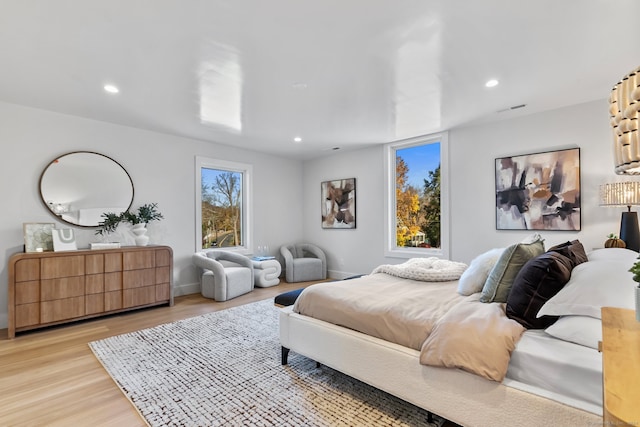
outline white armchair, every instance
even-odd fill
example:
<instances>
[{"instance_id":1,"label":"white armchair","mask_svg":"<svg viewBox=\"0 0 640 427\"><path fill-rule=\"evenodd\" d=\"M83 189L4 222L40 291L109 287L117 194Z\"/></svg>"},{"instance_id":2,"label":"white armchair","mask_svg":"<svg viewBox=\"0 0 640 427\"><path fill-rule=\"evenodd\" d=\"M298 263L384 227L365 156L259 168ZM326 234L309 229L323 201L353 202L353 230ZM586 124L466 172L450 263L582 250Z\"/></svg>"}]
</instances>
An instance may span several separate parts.
<instances>
[{"instance_id":1,"label":"white armchair","mask_svg":"<svg viewBox=\"0 0 640 427\"><path fill-rule=\"evenodd\" d=\"M204 270L201 279L201 291L203 296L207 298L212 298L218 301L225 301L252 291L254 287L254 274L253 265L250 259L240 254L228 251L214 249L195 253L192 257L193 264Z\"/></svg>"},{"instance_id":2,"label":"white armchair","mask_svg":"<svg viewBox=\"0 0 640 427\"><path fill-rule=\"evenodd\" d=\"M319 247L308 243L298 243L280 247L280 251L285 263L285 276L287 282L298 282L316 280L324 280L327 276L327 267L325 254Z\"/></svg>"}]
</instances>

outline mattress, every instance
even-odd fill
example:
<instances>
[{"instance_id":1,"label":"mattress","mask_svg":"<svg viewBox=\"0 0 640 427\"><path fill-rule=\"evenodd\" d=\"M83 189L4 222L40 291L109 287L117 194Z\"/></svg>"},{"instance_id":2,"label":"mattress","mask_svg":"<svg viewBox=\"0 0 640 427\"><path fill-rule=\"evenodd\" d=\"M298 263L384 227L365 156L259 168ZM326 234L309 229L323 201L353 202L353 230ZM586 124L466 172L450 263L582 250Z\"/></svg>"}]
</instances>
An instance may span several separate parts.
<instances>
[{"instance_id":1,"label":"mattress","mask_svg":"<svg viewBox=\"0 0 640 427\"><path fill-rule=\"evenodd\" d=\"M528 330L523 335L512 354L506 377L502 384L560 401L571 406L597 414L602 414L602 358L601 353L594 349L554 338L541 330Z\"/></svg>"}]
</instances>

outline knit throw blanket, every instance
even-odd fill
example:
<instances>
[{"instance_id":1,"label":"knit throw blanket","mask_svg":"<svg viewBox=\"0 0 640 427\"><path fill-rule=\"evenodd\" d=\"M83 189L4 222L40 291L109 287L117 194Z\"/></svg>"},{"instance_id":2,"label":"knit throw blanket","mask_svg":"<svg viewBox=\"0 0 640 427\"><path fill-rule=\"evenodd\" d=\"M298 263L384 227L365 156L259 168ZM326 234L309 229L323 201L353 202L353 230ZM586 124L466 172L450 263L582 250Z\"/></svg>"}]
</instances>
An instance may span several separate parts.
<instances>
[{"instance_id":1,"label":"knit throw blanket","mask_svg":"<svg viewBox=\"0 0 640 427\"><path fill-rule=\"evenodd\" d=\"M467 265L463 263L440 259L435 257L430 257L426 258L414 258L410 259L404 263L396 265L387 264L376 267L371 273L384 273L398 277L420 281L435 282L451 281L458 280L467 267Z\"/></svg>"}]
</instances>

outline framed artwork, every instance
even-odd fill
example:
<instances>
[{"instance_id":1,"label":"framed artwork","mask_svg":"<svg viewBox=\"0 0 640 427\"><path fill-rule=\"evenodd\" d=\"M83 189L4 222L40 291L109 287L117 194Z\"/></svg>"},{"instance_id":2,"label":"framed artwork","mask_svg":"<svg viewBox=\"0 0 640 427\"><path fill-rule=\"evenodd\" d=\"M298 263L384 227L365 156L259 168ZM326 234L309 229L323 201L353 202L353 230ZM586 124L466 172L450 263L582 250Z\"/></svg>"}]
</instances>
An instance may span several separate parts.
<instances>
[{"instance_id":1,"label":"framed artwork","mask_svg":"<svg viewBox=\"0 0 640 427\"><path fill-rule=\"evenodd\" d=\"M25 247L25 252L36 252L53 251L53 246L52 231L54 227L54 223L23 223L23 231Z\"/></svg>"},{"instance_id":2,"label":"framed artwork","mask_svg":"<svg viewBox=\"0 0 640 427\"><path fill-rule=\"evenodd\" d=\"M72 229L53 229L52 232L53 241L53 245L54 251L66 251L77 250L77 247L75 239L74 230Z\"/></svg>"},{"instance_id":3,"label":"framed artwork","mask_svg":"<svg viewBox=\"0 0 640 427\"><path fill-rule=\"evenodd\" d=\"M581 229L580 159L580 148L560 150L500 158L495 159L496 223L496 230L552 230L577 231Z\"/></svg>"},{"instance_id":4,"label":"framed artwork","mask_svg":"<svg viewBox=\"0 0 640 427\"><path fill-rule=\"evenodd\" d=\"M321 208L322 228L327 229L356 229L356 178L349 178L347 179L342 179L327 181L321 183Z\"/></svg>"}]
</instances>

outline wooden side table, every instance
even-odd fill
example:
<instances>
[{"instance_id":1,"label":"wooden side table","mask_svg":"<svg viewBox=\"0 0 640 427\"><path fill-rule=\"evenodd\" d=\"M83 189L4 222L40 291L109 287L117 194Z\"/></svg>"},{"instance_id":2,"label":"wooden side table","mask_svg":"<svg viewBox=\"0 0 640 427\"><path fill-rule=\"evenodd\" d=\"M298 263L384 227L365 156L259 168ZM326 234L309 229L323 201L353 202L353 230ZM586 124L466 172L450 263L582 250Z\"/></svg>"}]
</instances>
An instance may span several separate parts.
<instances>
[{"instance_id":1,"label":"wooden side table","mask_svg":"<svg viewBox=\"0 0 640 427\"><path fill-rule=\"evenodd\" d=\"M607 427L640 426L640 323L635 319L635 310L607 307L601 309L603 334L601 346L603 357L603 425Z\"/></svg>"}]
</instances>

